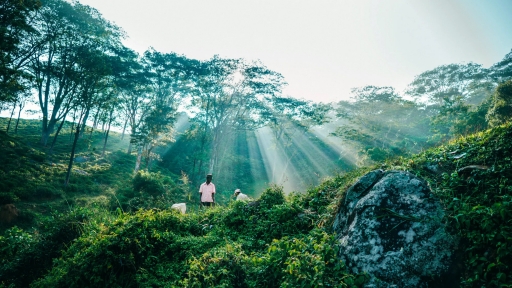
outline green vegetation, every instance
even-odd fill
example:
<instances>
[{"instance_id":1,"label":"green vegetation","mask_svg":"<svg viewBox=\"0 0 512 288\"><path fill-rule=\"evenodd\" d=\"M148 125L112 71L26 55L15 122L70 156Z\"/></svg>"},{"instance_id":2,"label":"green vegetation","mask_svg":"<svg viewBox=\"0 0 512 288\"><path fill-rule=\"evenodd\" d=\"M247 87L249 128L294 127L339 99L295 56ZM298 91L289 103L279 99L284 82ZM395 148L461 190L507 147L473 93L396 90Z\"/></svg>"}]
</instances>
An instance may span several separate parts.
<instances>
[{"instance_id":1,"label":"green vegetation","mask_svg":"<svg viewBox=\"0 0 512 288\"><path fill-rule=\"evenodd\" d=\"M512 248L510 244L512 240L512 164L511 160L512 150L512 126L510 122L485 132L480 132L473 135L456 140L397 163L396 169L406 169L427 180L436 195L440 197L448 213L446 219L454 234L460 236L461 267L463 274L461 282L466 287L508 287L512 284L512 280L507 274L512 268Z\"/></svg>"},{"instance_id":2,"label":"green vegetation","mask_svg":"<svg viewBox=\"0 0 512 288\"><path fill-rule=\"evenodd\" d=\"M8 0L1 3L0 60L0 112L9 108L10 118L0 118L0 205L8 204L10 214L0 222L0 287L334 287L361 287L367 279L365 274L353 275L336 256L337 246L330 226L344 192L357 178L376 168L407 170L427 180L444 205L450 233L459 236L460 282L462 287L512 287L512 278L506 273L512 269L511 171L512 52L487 69L476 63L443 65L417 75L403 95L391 87L366 86L352 89L352 101L322 104L282 96L285 78L260 62L216 57L202 61L171 53L162 53L152 48L140 55L121 44L125 33L94 9L75 1L53 0L25 1ZM217 207L199 210L197 189L207 173L214 173ZM231 192L238 187L257 200L248 204L233 201ZM32 97L40 120L19 119ZM187 202L187 215L169 208L176 202ZM110 130L117 127L121 135Z\"/></svg>"},{"instance_id":3,"label":"green vegetation","mask_svg":"<svg viewBox=\"0 0 512 288\"><path fill-rule=\"evenodd\" d=\"M141 171L132 178L128 168L123 176L107 175L102 165L121 173L125 162L134 163L134 156L124 160L112 155L101 165L95 162L80 166L91 178L102 179L95 182L75 177L87 195L70 188L55 189L62 184L40 180L54 172L62 182L62 168L45 163L43 153L22 144L18 139L2 134L3 157L19 157L18 166L2 170L12 178L19 171L31 176L20 182L23 187L40 187L35 183L44 184L48 192L31 198L17 192L3 193L2 199L16 200L22 214L16 226L4 226L0 237L1 255L0 283L8 287L71 287L135 287L142 286L165 287L292 287L300 286L355 287L364 284L366 275L352 275L336 257L337 245L331 230L331 221L343 192L359 177L377 167L367 167L336 176L302 194L284 195L280 187L274 186L267 189L255 203L234 202L211 209L193 211L184 215L168 207L187 190L178 177L172 178L161 173ZM510 159L512 152L512 125L508 123L486 131L458 139L408 158L397 158L384 164L383 168L407 170L427 180L433 191L443 202L450 232L460 237L459 252L462 287L505 287L512 284L512 279L506 274L512 267L512 248L509 244L512 239L512 165ZM57 205L60 195L65 195L69 206ZM138 200L139 206L127 203L121 196ZM108 178L112 179L106 190L93 187L106 184ZM29 210L31 204L35 199L38 207ZM49 212L40 211L44 201Z\"/></svg>"}]
</instances>

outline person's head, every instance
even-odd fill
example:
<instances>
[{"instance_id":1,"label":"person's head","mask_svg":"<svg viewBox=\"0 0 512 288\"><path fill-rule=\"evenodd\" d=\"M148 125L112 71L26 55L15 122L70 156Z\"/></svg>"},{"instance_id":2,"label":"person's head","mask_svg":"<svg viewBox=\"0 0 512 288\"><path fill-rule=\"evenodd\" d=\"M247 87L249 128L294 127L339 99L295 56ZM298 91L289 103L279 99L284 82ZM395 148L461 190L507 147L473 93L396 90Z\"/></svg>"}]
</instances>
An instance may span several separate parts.
<instances>
[{"instance_id":1,"label":"person's head","mask_svg":"<svg viewBox=\"0 0 512 288\"><path fill-rule=\"evenodd\" d=\"M212 180L212 174L207 174L206 177L206 183L209 184Z\"/></svg>"},{"instance_id":2,"label":"person's head","mask_svg":"<svg viewBox=\"0 0 512 288\"><path fill-rule=\"evenodd\" d=\"M240 189L236 189L234 192L234 195L237 196L241 193L241 190Z\"/></svg>"}]
</instances>

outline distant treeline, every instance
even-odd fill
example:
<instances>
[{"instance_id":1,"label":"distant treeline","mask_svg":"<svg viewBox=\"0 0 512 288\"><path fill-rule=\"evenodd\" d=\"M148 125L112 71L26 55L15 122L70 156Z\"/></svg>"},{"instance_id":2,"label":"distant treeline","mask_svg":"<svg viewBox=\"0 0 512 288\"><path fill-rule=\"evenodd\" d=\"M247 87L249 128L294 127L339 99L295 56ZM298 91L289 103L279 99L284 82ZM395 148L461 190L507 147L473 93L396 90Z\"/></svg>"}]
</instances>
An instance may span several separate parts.
<instances>
[{"instance_id":1,"label":"distant treeline","mask_svg":"<svg viewBox=\"0 0 512 288\"><path fill-rule=\"evenodd\" d=\"M286 81L280 73L270 70L262 62L214 57L204 62L173 53L164 53L151 48L141 55L123 45L124 31L106 19L94 8L74 2L59 0L6 0L1 3L0 58L0 102L2 109L10 109L12 118L20 115L28 102L37 103L37 113L42 119L40 144L47 147L50 155L65 122L71 122L75 134L65 183L69 182L76 146L88 125L95 129L101 126L104 134L103 156L108 145L110 127L118 127L124 135L129 133L130 143L126 153L136 155L134 171L151 169L155 160L175 175L187 175L194 185L200 183L206 173L213 173L224 187L254 188L270 182L286 182L285 176L276 174L276 170L289 170L298 173L290 182L298 182L302 186L313 184L330 171L347 171L359 165L415 152L454 137L481 130L503 122L510 117L511 101L512 52L488 69L474 63L444 65L418 75L403 94L393 88L369 86L352 89L352 100L326 104L301 100L281 94ZM275 159L260 146L262 137L271 137L271 143L282 157ZM311 131L313 126L324 127L325 135L336 136L327 141ZM344 148L337 150L325 142L341 142ZM186 114L186 121L177 121Z\"/></svg>"}]
</instances>

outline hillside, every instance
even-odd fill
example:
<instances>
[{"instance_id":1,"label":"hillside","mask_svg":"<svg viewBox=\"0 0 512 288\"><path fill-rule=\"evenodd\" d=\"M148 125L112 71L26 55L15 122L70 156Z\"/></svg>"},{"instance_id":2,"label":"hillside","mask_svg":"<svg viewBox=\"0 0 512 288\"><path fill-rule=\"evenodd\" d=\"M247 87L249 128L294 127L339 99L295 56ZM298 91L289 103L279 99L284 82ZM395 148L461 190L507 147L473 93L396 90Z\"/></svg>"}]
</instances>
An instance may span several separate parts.
<instances>
[{"instance_id":1,"label":"hillside","mask_svg":"<svg viewBox=\"0 0 512 288\"><path fill-rule=\"evenodd\" d=\"M134 159L129 155L113 152L101 159L91 148L86 156L93 159L77 166L88 175L75 173L72 187L61 189L63 170L47 161L41 147L25 145L23 140L0 133L2 204L13 201L20 211L18 221L2 226L0 239L1 255L0 286L11 287L184 287L351 287L364 285L366 275L352 275L336 256L336 242L331 232L332 220L344 192L357 178L374 169L406 170L428 181L432 190L441 200L447 213L445 219L451 234L459 236L461 287L505 287L512 284L512 280L507 274L512 265L511 231L512 169L512 124L506 124L490 130L459 139L408 158L398 158L374 167L366 167L341 175L337 175L302 194L285 196L280 187L268 187L255 204L230 202L227 206L181 214L167 208L174 202L171 196L186 193L188 189L176 178L159 174L142 174L139 179L147 188L152 183L169 183L161 193L168 193L169 198L148 195L149 190L138 190L129 176ZM129 200L118 200L121 194L139 201L129 213Z\"/></svg>"}]
</instances>

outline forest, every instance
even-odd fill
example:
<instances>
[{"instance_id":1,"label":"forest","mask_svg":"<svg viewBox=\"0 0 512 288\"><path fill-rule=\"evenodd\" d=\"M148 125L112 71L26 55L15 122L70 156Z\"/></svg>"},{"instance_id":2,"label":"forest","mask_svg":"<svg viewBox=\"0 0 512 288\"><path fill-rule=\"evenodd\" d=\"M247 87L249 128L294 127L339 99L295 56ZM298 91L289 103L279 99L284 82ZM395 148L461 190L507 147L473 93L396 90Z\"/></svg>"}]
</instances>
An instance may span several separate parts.
<instances>
[{"instance_id":1,"label":"forest","mask_svg":"<svg viewBox=\"0 0 512 288\"><path fill-rule=\"evenodd\" d=\"M0 3L0 109L11 115L0 119L0 205L17 205L17 220L3 219L0 225L0 287L295 287L304 280L305 286L352 287L365 285L365 274L351 274L335 257L335 244L329 226L340 195L358 177L376 167L411 170L432 180L450 212L447 222L470 252L465 259L461 287L509 287L511 279L505 273L511 264L510 231L505 238L484 238L510 220L510 159L495 159L491 151L510 148L510 119L512 115L512 50L490 68L473 62L441 65L415 76L403 92L389 86L353 87L350 100L327 103L298 99L281 92L287 84L284 76L259 61L215 57L201 61L171 52L158 51L150 46L142 55L121 44L127 34L90 6L62 0L5 0ZM488 186L461 204L448 203L452 198L460 202L465 198L453 195L466 183L455 174L445 173L439 178L428 176L419 163L440 162L456 170L456 161L467 161L471 152L457 158L446 158L447 147L470 147L464 142L481 147L476 157L494 160L498 168L487 175ZM217 187L216 209L200 210L198 187L210 172ZM232 192L238 188L261 204L249 208L233 201ZM187 216L170 211L172 203L187 202ZM490 221L481 234L476 233L477 214ZM477 194L488 188L501 191L494 197ZM491 146L499 138L504 147Z\"/></svg>"}]
</instances>

